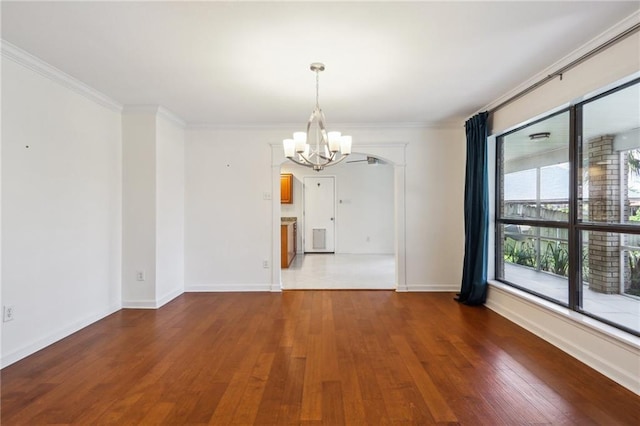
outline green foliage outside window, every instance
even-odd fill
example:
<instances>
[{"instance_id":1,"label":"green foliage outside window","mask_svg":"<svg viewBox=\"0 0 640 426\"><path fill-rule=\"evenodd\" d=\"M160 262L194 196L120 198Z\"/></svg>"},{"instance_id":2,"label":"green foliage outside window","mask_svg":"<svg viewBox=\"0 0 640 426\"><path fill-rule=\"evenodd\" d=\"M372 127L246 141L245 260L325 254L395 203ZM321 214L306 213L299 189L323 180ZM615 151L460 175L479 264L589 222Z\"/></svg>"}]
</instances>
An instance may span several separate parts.
<instances>
[{"instance_id":1,"label":"green foliage outside window","mask_svg":"<svg viewBox=\"0 0 640 426\"><path fill-rule=\"evenodd\" d=\"M630 281L629 286L625 288L625 293L636 296L640 296L640 251L629 251L628 256L630 271Z\"/></svg>"},{"instance_id":2,"label":"green foliage outside window","mask_svg":"<svg viewBox=\"0 0 640 426\"><path fill-rule=\"evenodd\" d=\"M565 244L557 242L548 242L544 255L541 261L541 269L551 272L557 275L568 277L568 269L569 261L568 250Z\"/></svg>"},{"instance_id":3,"label":"green foliage outside window","mask_svg":"<svg viewBox=\"0 0 640 426\"><path fill-rule=\"evenodd\" d=\"M536 257L536 253L532 243L526 240L519 242L511 238L507 237L504 247L504 260L511 263L531 267L535 267Z\"/></svg>"}]
</instances>

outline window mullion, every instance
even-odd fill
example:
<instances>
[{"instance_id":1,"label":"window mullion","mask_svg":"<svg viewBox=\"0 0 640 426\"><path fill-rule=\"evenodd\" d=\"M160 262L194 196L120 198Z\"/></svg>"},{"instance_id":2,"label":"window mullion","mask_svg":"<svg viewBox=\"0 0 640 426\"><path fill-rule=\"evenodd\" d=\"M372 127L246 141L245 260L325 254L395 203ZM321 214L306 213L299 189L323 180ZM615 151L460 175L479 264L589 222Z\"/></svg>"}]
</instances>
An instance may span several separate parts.
<instances>
[{"instance_id":1,"label":"window mullion","mask_svg":"<svg viewBox=\"0 0 640 426\"><path fill-rule=\"evenodd\" d=\"M574 310L582 305L581 251L581 237L579 229L577 228L578 220L578 214L581 203L578 194L578 180L581 169L581 121L581 108L574 106L569 111L570 116L569 137L569 165L570 169L569 188L569 223L568 240L569 264L568 275L569 307Z\"/></svg>"}]
</instances>

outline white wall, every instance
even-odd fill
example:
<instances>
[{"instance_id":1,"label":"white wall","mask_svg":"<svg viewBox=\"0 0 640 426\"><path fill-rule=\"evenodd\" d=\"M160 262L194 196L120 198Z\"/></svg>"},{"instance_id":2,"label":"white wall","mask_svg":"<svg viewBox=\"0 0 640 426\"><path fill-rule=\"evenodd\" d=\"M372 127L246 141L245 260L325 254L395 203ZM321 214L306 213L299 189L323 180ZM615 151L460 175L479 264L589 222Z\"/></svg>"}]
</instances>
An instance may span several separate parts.
<instances>
[{"instance_id":1,"label":"white wall","mask_svg":"<svg viewBox=\"0 0 640 426\"><path fill-rule=\"evenodd\" d=\"M637 32L619 43L602 52L563 74L562 79L558 77L522 98L495 112L492 116L492 133L498 133L551 110L567 104L572 101L578 100L587 95L636 72L640 69L640 33ZM639 20L637 12L626 22L606 33L602 36L565 59L538 74L520 87L522 88L550 74L573 59L622 31L628 25ZM504 100L514 93L505 94Z\"/></svg>"},{"instance_id":2,"label":"white wall","mask_svg":"<svg viewBox=\"0 0 640 426\"><path fill-rule=\"evenodd\" d=\"M165 109L157 106L126 106L123 112L123 178L124 186L123 209L123 306L133 308L157 308L184 292L184 125ZM138 272L144 272L144 280L138 280Z\"/></svg>"},{"instance_id":3,"label":"white wall","mask_svg":"<svg viewBox=\"0 0 640 426\"><path fill-rule=\"evenodd\" d=\"M280 259L271 259L273 221L280 221L280 216L271 209L272 201L263 199L272 192L271 143L277 143L292 133L293 129L277 128L217 129L196 128L187 130L186 154L185 257L185 286L187 290L270 290L271 270L262 268L262 260L267 260L272 264ZM352 134L355 142L368 143L407 144L406 168L403 164L406 180L406 270L408 290L458 290L460 285L463 243L464 131L462 126L454 128L367 128L338 126L346 133Z\"/></svg>"},{"instance_id":4,"label":"white wall","mask_svg":"<svg viewBox=\"0 0 640 426\"><path fill-rule=\"evenodd\" d=\"M119 112L101 105L5 56L2 62L2 302L15 308L15 320L2 324L2 365L6 366L120 308L121 239L121 120Z\"/></svg>"},{"instance_id":5,"label":"white wall","mask_svg":"<svg viewBox=\"0 0 640 426\"><path fill-rule=\"evenodd\" d=\"M281 204L281 217L297 217L299 225L297 250L302 253L303 197L303 180L305 176L334 176L336 180L336 253L351 254L394 254L394 174L393 165L386 163L370 165L366 161L355 163L341 163L319 172L289 162L282 164L282 173L290 173L294 174L293 195L293 204ZM365 158L354 155L345 161Z\"/></svg>"},{"instance_id":6,"label":"white wall","mask_svg":"<svg viewBox=\"0 0 640 426\"><path fill-rule=\"evenodd\" d=\"M123 172L123 249L122 280L122 296L124 306L135 307L154 306L156 298L156 141L156 115L147 111L131 110L125 109L122 114ZM144 272L144 281L138 281L137 272Z\"/></svg>"},{"instance_id":7,"label":"white wall","mask_svg":"<svg viewBox=\"0 0 640 426\"><path fill-rule=\"evenodd\" d=\"M184 145L184 127L168 119L164 115L159 114L156 126L157 132L156 155L157 162L156 175L157 190L156 203L156 261L157 298L160 305L184 291Z\"/></svg>"},{"instance_id":8,"label":"white wall","mask_svg":"<svg viewBox=\"0 0 640 426\"><path fill-rule=\"evenodd\" d=\"M271 194L271 180L270 147L268 143L280 132L266 130L188 129L186 135L185 162L185 290L255 290L268 291L270 287L270 269L263 268L263 259L273 264L271 257L271 199L265 199L265 194Z\"/></svg>"},{"instance_id":9,"label":"white wall","mask_svg":"<svg viewBox=\"0 0 640 426\"><path fill-rule=\"evenodd\" d=\"M446 129L425 129L421 136L427 143L414 143L407 146L406 188L407 234L407 285L410 290L459 290L462 276L462 266L464 251L464 185L466 150L464 129L461 124L460 128Z\"/></svg>"},{"instance_id":10,"label":"white wall","mask_svg":"<svg viewBox=\"0 0 640 426\"><path fill-rule=\"evenodd\" d=\"M553 344L629 389L640 394L640 338L605 325L580 314L539 299L497 282L490 281L487 306ZM636 33L623 41L592 58L565 74L562 80L556 79L493 114L493 133L497 134L522 122L580 99L584 96L623 79L628 79L631 74L640 75L640 34ZM610 37L619 33L629 25L640 21L640 14L635 14L623 24L579 51L561 61L559 65L569 62ZM531 80L541 79L555 70L548 68ZM493 280L493 267L489 277ZM495 155L490 157L495 164Z\"/></svg>"}]
</instances>

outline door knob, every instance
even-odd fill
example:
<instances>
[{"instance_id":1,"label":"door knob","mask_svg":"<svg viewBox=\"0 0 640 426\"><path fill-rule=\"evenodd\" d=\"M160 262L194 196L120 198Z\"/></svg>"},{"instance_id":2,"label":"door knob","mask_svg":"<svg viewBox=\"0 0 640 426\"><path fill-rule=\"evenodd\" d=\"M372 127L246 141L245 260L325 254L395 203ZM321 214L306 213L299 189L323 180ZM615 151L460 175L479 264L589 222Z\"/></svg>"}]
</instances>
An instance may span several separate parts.
<instances>
[{"instance_id":1,"label":"door knob","mask_svg":"<svg viewBox=\"0 0 640 426\"><path fill-rule=\"evenodd\" d=\"M335 219L332 217L329 219L332 221Z\"/></svg>"}]
</instances>

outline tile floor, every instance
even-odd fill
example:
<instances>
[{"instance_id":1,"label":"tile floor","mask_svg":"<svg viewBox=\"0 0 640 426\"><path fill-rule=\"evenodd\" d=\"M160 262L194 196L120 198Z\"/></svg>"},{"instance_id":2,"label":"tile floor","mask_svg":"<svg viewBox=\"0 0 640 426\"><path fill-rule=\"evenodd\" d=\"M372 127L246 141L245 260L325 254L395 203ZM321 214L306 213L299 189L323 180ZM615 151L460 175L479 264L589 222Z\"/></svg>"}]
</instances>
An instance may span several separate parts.
<instances>
[{"instance_id":1,"label":"tile floor","mask_svg":"<svg viewBox=\"0 0 640 426\"><path fill-rule=\"evenodd\" d=\"M594 292L584 285L583 290L583 310L599 317L624 326L633 330L640 331L640 298L621 294L605 294ZM538 271L518 265L505 263L505 275L506 279L523 287L568 304L568 283L567 279L548 273Z\"/></svg>"},{"instance_id":2,"label":"tile floor","mask_svg":"<svg viewBox=\"0 0 640 426\"><path fill-rule=\"evenodd\" d=\"M395 289L395 257L392 253L388 255L348 254L298 254L293 261L288 269L282 269L281 274L283 289L291 290L296 289Z\"/></svg>"}]
</instances>

